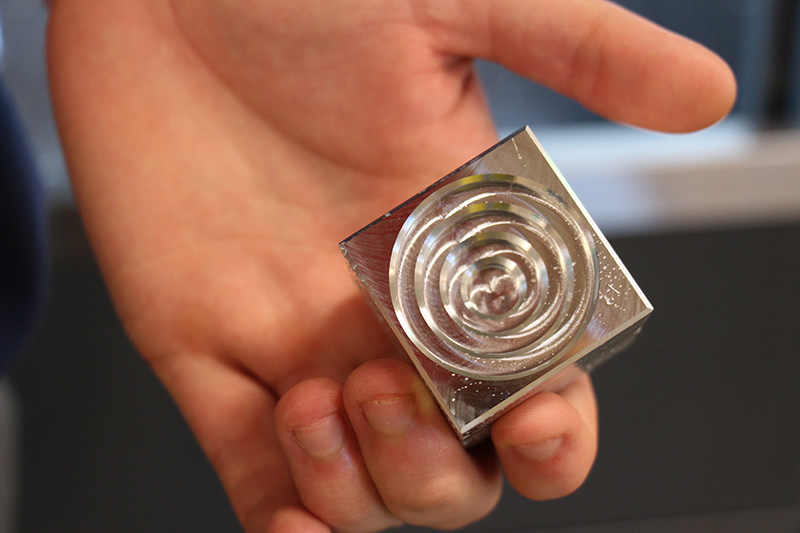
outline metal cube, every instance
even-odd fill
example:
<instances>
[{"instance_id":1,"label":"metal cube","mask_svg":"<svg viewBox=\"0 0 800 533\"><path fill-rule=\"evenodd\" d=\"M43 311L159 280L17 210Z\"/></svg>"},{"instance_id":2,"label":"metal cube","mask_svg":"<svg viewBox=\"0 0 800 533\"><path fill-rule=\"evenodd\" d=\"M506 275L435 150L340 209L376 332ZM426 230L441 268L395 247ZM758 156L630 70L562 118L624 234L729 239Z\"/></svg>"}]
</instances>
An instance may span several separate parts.
<instances>
[{"instance_id":1,"label":"metal cube","mask_svg":"<svg viewBox=\"0 0 800 533\"><path fill-rule=\"evenodd\" d=\"M652 311L652 307L529 129L523 128L340 243L340 247L365 292L416 367L464 445L473 444L486 435L492 421L525 398L542 390L556 390L627 346Z\"/></svg>"}]
</instances>

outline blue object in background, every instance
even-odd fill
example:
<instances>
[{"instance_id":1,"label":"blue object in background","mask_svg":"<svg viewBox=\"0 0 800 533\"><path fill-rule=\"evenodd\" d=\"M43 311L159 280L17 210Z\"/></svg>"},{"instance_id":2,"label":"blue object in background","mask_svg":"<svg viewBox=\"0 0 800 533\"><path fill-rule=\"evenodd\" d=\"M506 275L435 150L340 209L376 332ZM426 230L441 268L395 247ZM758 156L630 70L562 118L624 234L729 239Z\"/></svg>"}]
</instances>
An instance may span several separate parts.
<instances>
[{"instance_id":1,"label":"blue object in background","mask_svg":"<svg viewBox=\"0 0 800 533\"><path fill-rule=\"evenodd\" d=\"M0 78L0 376L7 371L13 358L21 349L35 321L43 300L44 280L46 276L45 228L46 212L43 196L26 142L4 84Z\"/></svg>"}]
</instances>

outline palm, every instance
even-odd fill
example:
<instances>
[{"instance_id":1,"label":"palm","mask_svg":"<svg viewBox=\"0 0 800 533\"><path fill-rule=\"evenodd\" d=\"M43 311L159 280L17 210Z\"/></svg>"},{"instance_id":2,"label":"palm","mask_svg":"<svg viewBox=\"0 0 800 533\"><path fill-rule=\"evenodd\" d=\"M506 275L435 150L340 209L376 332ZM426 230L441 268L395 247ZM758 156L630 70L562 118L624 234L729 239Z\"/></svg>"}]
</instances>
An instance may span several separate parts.
<instances>
[{"instance_id":1,"label":"palm","mask_svg":"<svg viewBox=\"0 0 800 533\"><path fill-rule=\"evenodd\" d=\"M303 50L291 43L291 53L276 53L279 44L257 34L268 23L253 12L242 24L216 12L208 21L191 20L199 11L193 3L177 4L178 28L202 29L198 36L178 29L168 36L174 47L195 52L163 74L174 74L176 91L188 75L203 80L193 90L207 94L206 116L198 116L193 99L180 101L188 109L169 112L188 122L170 126L190 130L206 123L213 126L181 147L188 155L185 169L175 169L174 189L187 194L147 197L152 217L136 223L173 228L170 235L159 234L158 247L165 250L112 268L126 272L124 284L161 282L163 270L171 272L171 279L189 279L194 283L136 287L138 299L157 294L161 303L156 314L150 305L119 301L145 353L156 353L164 347L191 342L188 338L166 342L152 334L165 321L189 321L168 332L183 332L198 344L197 331L209 332L209 343L225 342L225 352L275 389L284 391L300 379L322 374L342 378L357 364L388 350L350 278L336 242L491 143L492 130L476 84L471 81L470 65L438 54L408 27L405 32L391 28L403 21L370 22L371 39L381 46L331 42L339 34L352 38L353 28L326 27L325 33L312 39L313 49ZM203 187L214 192L212 199L195 192L198 174L203 174ZM319 77L320 65L335 66L330 77ZM322 100L316 87L327 83L333 88ZM341 50L357 52L357 60L347 61ZM344 22L359 27L367 23L349 16ZM231 328L227 338L219 336L222 323ZM186 308L205 310L187 317ZM287 65L289 61L308 61L309 65ZM225 52L237 43L235 58ZM254 65L258 68L232 68L239 64Z\"/></svg>"}]
</instances>

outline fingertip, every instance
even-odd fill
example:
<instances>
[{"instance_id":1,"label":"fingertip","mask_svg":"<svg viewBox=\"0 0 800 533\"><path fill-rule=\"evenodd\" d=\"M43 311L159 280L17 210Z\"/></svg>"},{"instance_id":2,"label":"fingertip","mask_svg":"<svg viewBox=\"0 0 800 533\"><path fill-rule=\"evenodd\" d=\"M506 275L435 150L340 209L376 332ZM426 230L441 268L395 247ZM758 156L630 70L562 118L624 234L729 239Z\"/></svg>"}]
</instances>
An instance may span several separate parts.
<instances>
[{"instance_id":1,"label":"fingertip","mask_svg":"<svg viewBox=\"0 0 800 533\"><path fill-rule=\"evenodd\" d=\"M599 419L597 402L593 385L590 375L586 373L582 374L556 393L568 402L577 412L583 423L587 426L596 441L598 434Z\"/></svg>"},{"instance_id":2,"label":"fingertip","mask_svg":"<svg viewBox=\"0 0 800 533\"><path fill-rule=\"evenodd\" d=\"M427 412L436 407L424 384L413 367L408 363L393 359L376 359L362 364L351 373L345 382L343 390L343 396L345 404L348 409L360 409L365 402L374 403L394 400L405 397L413 397L417 409L423 409Z\"/></svg>"},{"instance_id":3,"label":"fingertip","mask_svg":"<svg viewBox=\"0 0 800 533\"><path fill-rule=\"evenodd\" d=\"M534 396L499 419L492 428L492 436L499 458L510 484L523 496L536 500L546 500L566 496L579 488L588 475L596 454L596 440L578 412L570 403L556 393L545 392Z\"/></svg>"},{"instance_id":4,"label":"fingertip","mask_svg":"<svg viewBox=\"0 0 800 533\"><path fill-rule=\"evenodd\" d=\"M277 403L275 413L276 421L279 426L287 429L312 425L332 415L341 411L342 385L334 380L326 378L315 378L300 382L286 392Z\"/></svg>"},{"instance_id":5,"label":"fingertip","mask_svg":"<svg viewBox=\"0 0 800 533\"><path fill-rule=\"evenodd\" d=\"M624 117L620 121L654 130L670 133L686 133L703 129L720 121L728 115L736 102L737 92L737 84L735 76L729 65L719 56L710 50L685 38L680 37L684 42L684 53L669 64L673 65L657 78L653 76L654 82L650 89L652 96L644 101L637 111L633 109L630 117ZM624 111L619 111L620 116L624 116Z\"/></svg>"},{"instance_id":6,"label":"fingertip","mask_svg":"<svg viewBox=\"0 0 800 533\"><path fill-rule=\"evenodd\" d=\"M734 72L721 57L706 49L708 66L705 70L707 75L700 78L702 84L697 90L697 111L693 119L672 131L678 133L691 132L711 126L726 117L732 110L737 98L738 87Z\"/></svg>"},{"instance_id":7,"label":"fingertip","mask_svg":"<svg viewBox=\"0 0 800 533\"><path fill-rule=\"evenodd\" d=\"M341 385L333 380L322 378L318 378L301 382L285 393L276 406L276 425L280 433L280 438L289 457L296 463L299 457L307 456L317 461L334 460L345 445L347 431L343 416L343 407L341 401ZM299 455L291 451L296 447L304 453Z\"/></svg>"},{"instance_id":8,"label":"fingertip","mask_svg":"<svg viewBox=\"0 0 800 533\"><path fill-rule=\"evenodd\" d=\"M507 446L544 441L561 436L566 433L574 430L580 423L577 413L570 405L557 394L553 392L540 392L505 414L494 423L492 429L492 438L497 446Z\"/></svg>"},{"instance_id":9,"label":"fingertip","mask_svg":"<svg viewBox=\"0 0 800 533\"><path fill-rule=\"evenodd\" d=\"M670 133L684 133L703 129L723 119L731 111L736 99L736 80L731 68L720 56L697 42L659 26L645 19L622 10L618 20L608 25L615 28L595 37L593 48L601 51L584 54L594 59L574 63L573 80L580 81L566 90L588 108L612 120L648 129ZM614 34L628 33L627 39L616 40Z\"/></svg>"}]
</instances>

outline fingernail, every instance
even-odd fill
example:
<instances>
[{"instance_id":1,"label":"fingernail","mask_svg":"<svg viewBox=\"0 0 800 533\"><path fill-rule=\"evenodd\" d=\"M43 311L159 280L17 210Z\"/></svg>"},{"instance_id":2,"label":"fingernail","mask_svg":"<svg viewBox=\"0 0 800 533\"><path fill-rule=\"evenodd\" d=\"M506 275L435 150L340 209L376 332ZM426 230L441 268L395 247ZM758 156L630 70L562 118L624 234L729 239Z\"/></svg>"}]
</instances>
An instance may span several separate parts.
<instances>
[{"instance_id":1,"label":"fingernail","mask_svg":"<svg viewBox=\"0 0 800 533\"><path fill-rule=\"evenodd\" d=\"M404 396L390 399L365 403L361 405L365 417L370 426L376 431L385 435L392 436L399 436L405 433L409 429L413 422L416 408L416 404L413 396Z\"/></svg>"},{"instance_id":2,"label":"fingernail","mask_svg":"<svg viewBox=\"0 0 800 533\"><path fill-rule=\"evenodd\" d=\"M340 416L337 412L319 421L306 426L298 427L291 430L296 440L302 449L310 455L319 458L330 458L337 454L343 446L345 438L345 432L344 425Z\"/></svg>"},{"instance_id":3,"label":"fingernail","mask_svg":"<svg viewBox=\"0 0 800 533\"><path fill-rule=\"evenodd\" d=\"M545 441L532 444L514 446L515 450L521 455L527 459L534 462L545 462L553 458L560 448L564 438L560 436Z\"/></svg>"}]
</instances>

